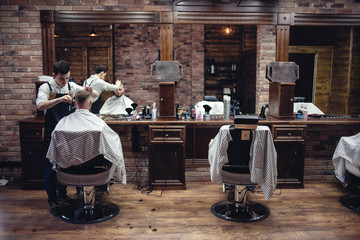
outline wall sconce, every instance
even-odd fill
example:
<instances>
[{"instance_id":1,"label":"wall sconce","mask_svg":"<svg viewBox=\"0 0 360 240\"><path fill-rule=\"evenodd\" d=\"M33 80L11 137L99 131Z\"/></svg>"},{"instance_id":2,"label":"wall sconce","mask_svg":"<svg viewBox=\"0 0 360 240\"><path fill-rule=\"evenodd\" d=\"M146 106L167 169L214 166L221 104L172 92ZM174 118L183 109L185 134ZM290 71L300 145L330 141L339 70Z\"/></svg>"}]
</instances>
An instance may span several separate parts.
<instances>
[{"instance_id":1,"label":"wall sconce","mask_svg":"<svg viewBox=\"0 0 360 240\"><path fill-rule=\"evenodd\" d=\"M99 35L95 33L94 28L92 28L92 30L90 34L88 34L88 36L93 37L95 37Z\"/></svg>"},{"instance_id":2,"label":"wall sconce","mask_svg":"<svg viewBox=\"0 0 360 240\"><path fill-rule=\"evenodd\" d=\"M221 27L221 30L220 31L222 35L224 35L229 36L234 34L235 32L235 28L232 26L229 25Z\"/></svg>"}]
</instances>

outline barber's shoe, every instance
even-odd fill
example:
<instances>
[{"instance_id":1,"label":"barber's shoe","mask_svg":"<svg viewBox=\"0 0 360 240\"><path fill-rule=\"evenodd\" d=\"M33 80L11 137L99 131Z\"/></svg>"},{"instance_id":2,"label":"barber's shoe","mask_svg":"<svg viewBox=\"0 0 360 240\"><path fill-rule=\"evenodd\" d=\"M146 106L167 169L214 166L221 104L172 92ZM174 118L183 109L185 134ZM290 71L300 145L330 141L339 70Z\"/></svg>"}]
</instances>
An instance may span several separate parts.
<instances>
[{"instance_id":1,"label":"barber's shoe","mask_svg":"<svg viewBox=\"0 0 360 240\"><path fill-rule=\"evenodd\" d=\"M58 200L58 202L65 204L71 205L75 205L76 204L76 200L74 199L69 198L71 197L66 196Z\"/></svg>"},{"instance_id":2,"label":"barber's shoe","mask_svg":"<svg viewBox=\"0 0 360 240\"><path fill-rule=\"evenodd\" d=\"M55 216L59 216L60 214L60 210L59 206L55 203L51 203L53 204L50 204L50 206L49 210L51 214Z\"/></svg>"}]
</instances>

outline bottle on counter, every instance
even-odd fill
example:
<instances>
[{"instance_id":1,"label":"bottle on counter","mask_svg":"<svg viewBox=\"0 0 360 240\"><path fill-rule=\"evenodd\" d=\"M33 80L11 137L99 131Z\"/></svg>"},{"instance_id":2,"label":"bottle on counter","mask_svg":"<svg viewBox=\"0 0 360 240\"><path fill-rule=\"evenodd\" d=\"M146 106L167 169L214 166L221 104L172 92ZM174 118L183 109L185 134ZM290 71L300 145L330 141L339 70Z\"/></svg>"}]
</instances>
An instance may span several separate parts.
<instances>
[{"instance_id":1,"label":"bottle on counter","mask_svg":"<svg viewBox=\"0 0 360 240\"><path fill-rule=\"evenodd\" d=\"M196 118L195 117L195 107L192 105L190 105L189 108L189 114L192 119Z\"/></svg>"},{"instance_id":2,"label":"bottle on counter","mask_svg":"<svg viewBox=\"0 0 360 240\"><path fill-rule=\"evenodd\" d=\"M215 66L212 64L210 68L210 71L213 75L215 72Z\"/></svg>"},{"instance_id":3,"label":"bottle on counter","mask_svg":"<svg viewBox=\"0 0 360 240\"><path fill-rule=\"evenodd\" d=\"M154 121L157 117L157 111L156 104L154 101L152 109L152 118Z\"/></svg>"},{"instance_id":4,"label":"bottle on counter","mask_svg":"<svg viewBox=\"0 0 360 240\"><path fill-rule=\"evenodd\" d=\"M177 120L182 120L183 110L183 108L178 104L177 103L176 112L176 116Z\"/></svg>"}]
</instances>

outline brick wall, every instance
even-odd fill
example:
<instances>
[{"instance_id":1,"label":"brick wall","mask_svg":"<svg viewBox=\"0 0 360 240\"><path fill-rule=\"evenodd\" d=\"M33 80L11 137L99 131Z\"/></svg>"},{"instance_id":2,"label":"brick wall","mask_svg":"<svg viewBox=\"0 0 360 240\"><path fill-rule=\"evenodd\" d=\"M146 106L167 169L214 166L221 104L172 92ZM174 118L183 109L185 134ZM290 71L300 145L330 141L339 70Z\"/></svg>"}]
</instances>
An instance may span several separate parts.
<instances>
[{"instance_id":1,"label":"brick wall","mask_svg":"<svg viewBox=\"0 0 360 240\"><path fill-rule=\"evenodd\" d=\"M0 163L13 162L17 163L21 161L20 156L19 133L17 121L35 115L35 87L34 83L42 72L42 57L40 15L40 10L95 11L169 11L171 0L35 0L1 0L0 7L0 16L1 20L0 31L0 113ZM203 93L203 68L202 64L203 54L203 26L199 25L187 26L174 26L174 40L181 43L174 42L175 58L181 60L191 68L186 70L184 80L178 84L176 102L187 105L200 99ZM279 12L320 13L353 14L360 14L360 4L350 0L335 0L303 1L279 0ZM261 26L258 30L257 81L257 98L257 112L261 105L267 101L267 82L264 78L264 67L269 59L274 59L275 39L273 26ZM0 174L8 178L19 178L21 169L17 167L1 167L6 165L0 164ZM143 84L145 89L149 86L150 93L144 97L144 103L149 104L154 101L151 95L157 93L156 86L147 85L148 77L144 83L137 82L136 84ZM129 88L128 94L133 98L141 100L142 93L131 93L131 87L125 79L125 87ZM153 51L144 57L143 63L150 61L157 55ZM123 73L120 66L116 71L120 78ZM154 44L150 47L155 50L158 39L154 38ZM180 93L188 93L189 89L192 93L184 96ZM186 52L180 51L185 48ZM142 69L146 70L143 64ZM153 31L157 31L154 26ZM191 47L191 52L187 50Z\"/></svg>"},{"instance_id":2,"label":"brick wall","mask_svg":"<svg viewBox=\"0 0 360 240\"><path fill-rule=\"evenodd\" d=\"M305 144L304 174L304 180L326 180L335 178L334 173L334 167L332 161L332 157L341 136L351 136L356 134L360 132L360 125L338 125L334 126L324 125L308 125L306 130L307 140Z\"/></svg>"},{"instance_id":3,"label":"brick wall","mask_svg":"<svg viewBox=\"0 0 360 240\"><path fill-rule=\"evenodd\" d=\"M257 29L257 53L256 84L256 107L255 109L257 114L259 114L262 106L269 102L269 81L265 77L266 69L266 65L270 62L275 61L276 53L276 33L275 26L260 25Z\"/></svg>"},{"instance_id":4,"label":"brick wall","mask_svg":"<svg viewBox=\"0 0 360 240\"><path fill-rule=\"evenodd\" d=\"M204 93L204 64L203 66L204 58L204 25L188 25L180 24L174 26L174 60L178 61L183 64L184 74L183 79L178 82L176 86L175 99L175 103L178 103L186 108L191 104L201 101Z\"/></svg>"},{"instance_id":5,"label":"brick wall","mask_svg":"<svg viewBox=\"0 0 360 240\"><path fill-rule=\"evenodd\" d=\"M160 42L159 35L159 26L151 24L128 24L126 25L115 25L114 35L115 47L115 76L122 81L126 90L126 95L141 106L151 104L154 102L158 103L158 96L159 86L158 82L152 79L150 75L150 64L159 59ZM204 86L203 67L204 52L203 43L204 39L203 35L204 29L203 25L192 25L180 24L174 26L174 60L178 61L183 65L184 75L182 79L176 84L175 97L175 102L186 107L190 104L201 100L203 95L203 84Z\"/></svg>"},{"instance_id":6,"label":"brick wall","mask_svg":"<svg viewBox=\"0 0 360 240\"><path fill-rule=\"evenodd\" d=\"M115 77L123 82L125 90L125 94L135 102L139 104L139 108L137 110L141 109L142 105L148 105L158 101L158 83L150 77L150 64L159 59L160 40L158 36L160 34L158 25L148 24L130 24L125 25L115 25L114 35L115 51Z\"/></svg>"}]
</instances>

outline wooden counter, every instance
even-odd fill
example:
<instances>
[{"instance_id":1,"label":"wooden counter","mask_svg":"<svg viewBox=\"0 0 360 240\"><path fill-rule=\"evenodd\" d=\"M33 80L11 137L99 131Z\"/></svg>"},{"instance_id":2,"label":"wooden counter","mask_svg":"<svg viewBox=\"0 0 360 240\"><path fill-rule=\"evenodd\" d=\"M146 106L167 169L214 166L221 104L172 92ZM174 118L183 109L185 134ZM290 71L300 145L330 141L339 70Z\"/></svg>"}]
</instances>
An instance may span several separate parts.
<instances>
[{"instance_id":1,"label":"wooden counter","mask_svg":"<svg viewBox=\"0 0 360 240\"><path fill-rule=\"evenodd\" d=\"M112 129L119 134L122 144L127 171L128 181L143 182L149 186L186 189L186 181L209 181L209 166L207 157L209 141L215 136L222 125L233 124L233 119L214 118L208 121L183 120L169 119L128 121L108 116L102 117ZM332 155L341 136L350 136L360 132L360 118L328 118L324 119L310 118L306 120L293 118L285 119L277 119L269 117L268 119L259 121L259 125L267 125L271 129L278 155L278 186L302 186L304 180L317 179L333 179ZM43 188L42 140L44 117L34 117L19 121L22 161L22 185L23 189ZM163 164L168 164L166 169L177 169L172 171L166 171L165 175L157 169L164 169ZM163 140L154 138L155 134L163 134ZM165 157L168 161L162 161Z\"/></svg>"}]
</instances>

